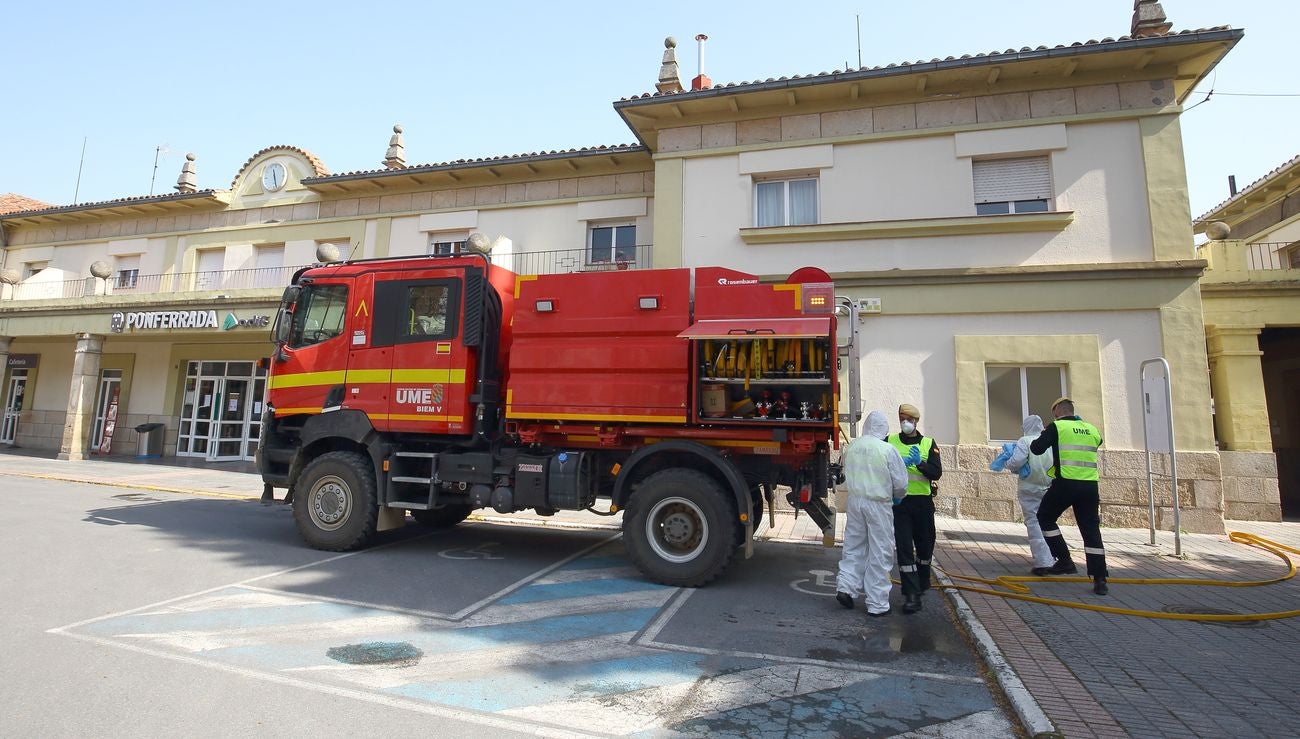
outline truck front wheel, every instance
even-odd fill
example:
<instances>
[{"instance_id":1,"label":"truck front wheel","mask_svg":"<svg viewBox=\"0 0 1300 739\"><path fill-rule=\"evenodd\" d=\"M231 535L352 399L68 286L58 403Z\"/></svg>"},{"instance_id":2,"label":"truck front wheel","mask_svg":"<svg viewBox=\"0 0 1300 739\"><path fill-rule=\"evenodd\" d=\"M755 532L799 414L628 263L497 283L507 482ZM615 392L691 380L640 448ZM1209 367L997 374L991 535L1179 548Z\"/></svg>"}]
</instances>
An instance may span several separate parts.
<instances>
[{"instance_id":1,"label":"truck front wheel","mask_svg":"<svg viewBox=\"0 0 1300 739\"><path fill-rule=\"evenodd\" d=\"M697 471L688 469L667 469L651 475L638 488L629 502L623 524L624 537L630 558L644 575L655 582L680 587L699 587L713 580L725 570L735 551L738 523L733 501L714 480Z\"/></svg>"},{"instance_id":2,"label":"truck front wheel","mask_svg":"<svg viewBox=\"0 0 1300 739\"><path fill-rule=\"evenodd\" d=\"M353 452L331 452L318 457L309 463L296 482L293 503L294 518L301 536L313 548L331 551L346 551L365 546L376 532L378 509L375 481L370 461L364 455Z\"/></svg>"}]
</instances>

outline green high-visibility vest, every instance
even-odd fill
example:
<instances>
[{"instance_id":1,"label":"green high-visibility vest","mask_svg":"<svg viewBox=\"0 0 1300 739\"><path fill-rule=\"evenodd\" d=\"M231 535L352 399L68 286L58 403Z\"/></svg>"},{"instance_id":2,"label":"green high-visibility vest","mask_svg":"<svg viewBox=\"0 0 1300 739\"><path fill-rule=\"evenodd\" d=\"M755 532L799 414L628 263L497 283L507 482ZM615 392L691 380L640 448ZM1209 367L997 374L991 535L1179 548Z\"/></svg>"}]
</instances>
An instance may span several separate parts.
<instances>
[{"instance_id":1,"label":"green high-visibility vest","mask_svg":"<svg viewBox=\"0 0 1300 739\"><path fill-rule=\"evenodd\" d=\"M1069 480L1094 481L1099 480L1097 451L1102 442L1102 437L1096 428L1090 424L1080 420L1061 419L1054 421L1058 438L1056 464L1048 473L1054 478L1059 477Z\"/></svg>"},{"instance_id":2,"label":"green high-visibility vest","mask_svg":"<svg viewBox=\"0 0 1300 739\"><path fill-rule=\"evenodd\" d=\"M889 436L886 440L898 450L899 454L906 459L910 453L910 448L914 446L919 447L922 461L928 461L934 442L930 437L923 437L918 445L908 445L901 440L900 435L896 433ZM908 474L907 495L924 495L929 496L931 493L930 480L921 474L914 465L908 465L907 470Z\"/></svg>"}]
</instances>

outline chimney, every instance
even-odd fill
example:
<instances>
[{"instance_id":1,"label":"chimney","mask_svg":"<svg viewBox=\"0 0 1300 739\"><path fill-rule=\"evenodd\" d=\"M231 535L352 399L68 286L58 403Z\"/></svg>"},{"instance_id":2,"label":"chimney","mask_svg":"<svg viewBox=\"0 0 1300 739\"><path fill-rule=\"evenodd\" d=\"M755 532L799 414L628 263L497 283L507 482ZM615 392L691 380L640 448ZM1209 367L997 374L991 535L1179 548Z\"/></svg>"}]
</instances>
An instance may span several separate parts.
<instances>
[{"instance_id":1,"label":"chimney","mask_svg":"<svg viewBox=\"0 0 1300 739\"><path fill-rule=\"evenodd\" d=\"M404 154L404 146L402 132L402 128L399 124L393 126L393 134L390 138L389 146L382 164L390 170L403 169L406 165Z\"/></svg>"},{"instance_id":2,"label":"chimney","mask_svg":"<svg viewBox=\"0 0 1300 739\"><path fill-rule=\"evenodd\" d=\"M1230 197L1236 196L1238 192L1237 185L1235 179L1235 175L1228 175L1228 184L1230 193Z\"/></svg>"},{"instance_id":3,"label":"chimney","mask_svg":"<svg viewBox=\"0 0 1300 739\"><path fill-rule=\"evenodd\" d=\"M694 37L698 44L697 61L697 67L698 75L691 81L691 89L694 91L705 89L712 87L712 82L703 72L702 60L703 46L703 42L709 40L706 34L698 34Z\"/></svg>"},{"instance_id":4,"label":"chimney","mask_svg":"<svg viewBox=\"0 0 1300 739\"><path fill-rule=\"evenodd\" d=\"M1130 33L1131 37L1138 38L1164 35L1170 31L1172 25L1167 19L1160 2L1156 0L1135 0Z\"/></svg>"},{"instance_id":5,"label":"chimney","mask_svg":"<svg viewBox=\"0 0 1300 739\"><path fill-rule=\"evenodd\" d=\"M664 40L665 50L656 88L661 93L676 93L684 90L680 80L678 65L675 54L676 39L670 36Z\"/></svg>"},{"instance_id":6,"label":"chimney","mask_svg":"<svg viewBox=\"0 0 1300 739\"><path fill-rule=\"evenodd\" d=\"M197 183L196 168L194 162L196 158L193 153L187 153L185 162L174 189L181 193L192 193L197 191Z\"/></svg>"}]
</instances>

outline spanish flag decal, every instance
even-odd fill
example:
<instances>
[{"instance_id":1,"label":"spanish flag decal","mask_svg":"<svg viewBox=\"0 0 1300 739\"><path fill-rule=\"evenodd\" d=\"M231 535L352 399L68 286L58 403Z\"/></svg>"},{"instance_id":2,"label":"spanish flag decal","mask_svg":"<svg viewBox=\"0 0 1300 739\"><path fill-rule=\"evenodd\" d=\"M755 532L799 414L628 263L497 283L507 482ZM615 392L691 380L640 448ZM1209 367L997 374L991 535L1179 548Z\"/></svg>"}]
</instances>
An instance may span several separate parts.
<instances>
[{"instance_id":1,"label":"spanish flag decal","mask_svg":"<svg viewBox=\"0 0 1300 739\"><path fill-rule=\"evenodd\" d=\"M436 347L436 354L451 354L451 342L437 342Z\"/></svg>"}]
</instances>

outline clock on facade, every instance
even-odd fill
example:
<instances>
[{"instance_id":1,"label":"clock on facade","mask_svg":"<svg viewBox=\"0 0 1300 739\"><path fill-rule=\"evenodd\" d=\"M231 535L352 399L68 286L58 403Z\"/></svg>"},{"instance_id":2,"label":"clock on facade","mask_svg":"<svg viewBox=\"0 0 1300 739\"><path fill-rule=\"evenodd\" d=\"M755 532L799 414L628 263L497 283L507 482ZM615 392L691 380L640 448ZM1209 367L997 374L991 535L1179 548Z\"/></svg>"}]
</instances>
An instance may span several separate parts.
<instances>
[{"instance_id":1,"label":"clock on facade","mask_svg":"<svg viewBox=\"0 0 1300 739\"><path fill-rule=\"evenodd\" d=\"M284 187L286 180L286 172L284 166L276 161L268 164L263 168L262 179L264 188L268 191L277 191Z\"/></svg>"}]
</instances>

